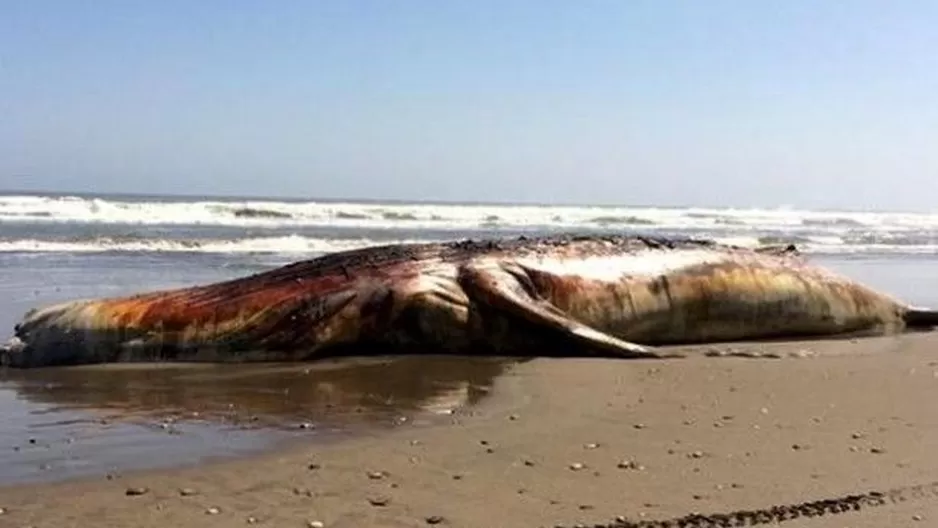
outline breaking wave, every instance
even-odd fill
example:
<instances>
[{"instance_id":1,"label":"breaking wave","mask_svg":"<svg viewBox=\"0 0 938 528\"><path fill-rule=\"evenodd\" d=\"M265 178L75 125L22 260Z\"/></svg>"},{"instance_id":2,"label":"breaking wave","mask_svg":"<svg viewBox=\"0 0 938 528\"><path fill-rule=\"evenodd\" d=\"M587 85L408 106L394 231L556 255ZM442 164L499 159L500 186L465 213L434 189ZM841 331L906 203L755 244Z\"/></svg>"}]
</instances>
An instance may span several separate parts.
<instances>
[{"instance_id":1,"label":"breaking wave","mask_svg":"<svg viewBox=\"0 0 938 528\"><path fill-rule=\"evenodd\" d=\"M938 254L938 214L822 211L786 209L687 208L398 203L168 198L90 196L0 195L0 252L111 252L322 253L381 243L452 238L526 233L577 232L633 232L710 238L743 245L794 243L809 253L839 253ZM135 237L106 236L123 230L143 234Z\"/></svg>"},{"instance_id":2,"label":"breaking wave","mask_svg":"<svg viewBox=\"0 0 938 528\"><path fill-rule=\"evenodd\" d=\"M301 254L317 254L356 249L383 243L368 239L321 239L299 236L285 236L281 237L264 237L229 240L195 240L139 239L123 239L116 237L98 237L93 239L70 241L55 241L31 239L0 241L0 252L71 253L110 252L166 252L189 253L256 253ZM402 240L402 242L417 242L414 240Z\"/></svg>"},{"instance_id":3,"label":"breaking wave","mask_svg":"<svg viewBox=\"0 0 938 528\"><path fill-rule=\"evenodd\" d=\"M35 238L0 240L0 253L106 253L111 252L134 253L158 252L175 253L262 254L278 254L309 257L332 252L349 250L390 243L419 243L440 241L432 238L371 239L367 238L321 238L297 235L266 237L250 237L235 239L187 239L100 237L72 240L46 240ZM743 236L729 236L710 237L720 242L740 246L795 244L804 252L818 254L872 254L895 255L899 254L938 255L938 241L892 240L888 241L870 240L851 244L840 239L827 237Z\"/></svg>"},{"instance_id":4,"label":"breaking wave","mask_svg":"<svg viewBox=\"0 0 938 528\"><path fill-rule=\"evenodd\" d=\"M391 227L402 225L460 229L493 223L519 227L563 226L572 228L614 224L658 226L664 228L701 228L730 225L766 228L816 228L840 230L883 226L938 229L938 214L846 212L815 211L783 209L734 209L574 206L372 203L309 201L161 199L25 195L0 195L0 222L64 222L145 225L198 225L268 227L302 226Z\"/></svg>"}]
</instances>

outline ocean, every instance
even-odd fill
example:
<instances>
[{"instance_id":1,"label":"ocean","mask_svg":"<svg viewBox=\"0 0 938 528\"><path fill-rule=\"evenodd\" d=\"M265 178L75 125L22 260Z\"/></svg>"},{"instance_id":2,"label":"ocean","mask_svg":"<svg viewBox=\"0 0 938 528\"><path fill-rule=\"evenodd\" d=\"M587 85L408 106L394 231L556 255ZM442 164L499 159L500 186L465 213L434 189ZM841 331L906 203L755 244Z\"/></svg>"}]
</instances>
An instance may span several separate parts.
<instances>
[{"instance_id":1,"label":"ocean","mask_svg":"<svg viewBox=\"0 0 938 528\"><path fill-rule=\"evenodd\" d=\"M9 327L15 311L44 301L111 294L156 287L178 286L233 277L332 252L379 244L558 233L625 233L702 237L740 245L794 243L815 260L922 304L934 299L934 262L938 257L938 213L838 211L742 208L461 204L118 195L65 195L0 193L0 267L6 275L0 282L8 304L0 313L0 332Z\"/></svg>"},{"instance_id":2,"label":"ocean","mask_svg":"<svg viewBox=\"0 0 938 528\"><path fill-rule=\"evenodd\" d=\"M938 251L938 214L899 212L817 211L788 208L766 209L629 206L570 206L491 204L388 203L323 200L105 195L31 195L0 192L0 253L192 253L238 255L306 255L389 242L433 240L498 235L503 236L571 231L595 233L630 231L661 234L708 237L740 244L795 242L811 253L830 255L931 255Z\"/></svg>"},{"instance_id":3,"label":"ocean","mask_svg":"<svg viewBox=\"0 0 938 528\"><path fill-rule=\"evenodd\" d=\"M123 294L151 289L198 284L236 277L328 253L376 244L557 233L626 233L703 237L741 245L794 242L815 261L916 304L938 306L938 214L922 213L685 207L395 203L326 200L0 193L0 340L7 340L17 319L29 308L62 300ZM182 463L264 444L251 433L199 422L169 443L164 429L125 424L87 435L90 425L98 423L102 408L126 408L147 399L154 382L164 396L181 392L186 377L164 369L161 374L131 375L110 372L69 376L0 372L0 483L22 480L56 478L137 465ZM198 395L222 405L244 385L216 383L220 390ZM392 401L398 389L382 391L381 376L365 384ZM400 379L412 379L414 365L400 367ZM470 364L439 371L476 372ZM323 377L322 386L336 385ZM75 397L93 392L96 398ZM241 394L238 401L255 401Z\"/></svg>"}]
</instances>

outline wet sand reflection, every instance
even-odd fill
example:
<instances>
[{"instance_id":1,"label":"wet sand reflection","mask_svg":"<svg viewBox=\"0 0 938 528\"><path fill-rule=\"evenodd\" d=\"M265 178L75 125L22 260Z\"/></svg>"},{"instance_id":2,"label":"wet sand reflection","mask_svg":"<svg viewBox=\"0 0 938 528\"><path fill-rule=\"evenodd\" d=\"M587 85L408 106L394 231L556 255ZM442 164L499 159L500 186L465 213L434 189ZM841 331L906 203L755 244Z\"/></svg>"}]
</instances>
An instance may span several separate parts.
<instances>
[{"instance_id":1,"label":"wet sand reflection","mask_svg":"<svg viewBox=\"0 0 938 528\"><path fill-rule=\"evenodd\" d=\"M39 470L78 466L95 471L140 467L137 459L160 460L155 466L172 465L254 449L296 433L316 438L352 434L359 430L395 426L417 417L444 415L476 403L490 392L493 383L518 359L410 356L374 358L342 358L312 363L287 364L117 364L77 367L0 371L0 393L14 394L16 398L0 398L0 411L10 417L0 435L0 483L32 478ZM171 447L166 440L168 434L174 438Z\"/></svg>"}]
</instances>

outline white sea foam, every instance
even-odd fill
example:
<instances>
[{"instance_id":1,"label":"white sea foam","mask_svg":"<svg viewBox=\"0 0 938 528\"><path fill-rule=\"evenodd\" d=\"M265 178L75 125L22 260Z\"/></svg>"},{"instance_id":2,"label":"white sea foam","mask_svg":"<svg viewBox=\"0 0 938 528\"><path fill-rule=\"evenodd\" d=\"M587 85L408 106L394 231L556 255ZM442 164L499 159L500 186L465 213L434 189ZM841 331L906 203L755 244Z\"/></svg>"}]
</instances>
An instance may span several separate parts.
<instances>
[{"instance_id":1,"label":"white sea foam","mask_svg":"<svg viewBox=\"0 0 938 528\"><path fill-rule=\"evenodd\" d=\"M414 239L376 240L364 238L329 239L292 235L272 237L255 237L227 240L207 240L125 239L102 237L93 239L73 241L54 241L35 239L0 240L0 253L103 253L108 252L145 253L150 252L236 254L280 254L294 256L314 255L355 249L382 244L431 242L433 239ZM876 244L848 245L836 240L822 239L797 244L799 249L805 253L826 254L899 254L938 255L938 244ZM747 247L760 246L760 239L756 237L737 237L714 237L718 242Z\"/></svg>"},{"instance_id":2,"label":"white sea foam","mask_svg":"<svg viewBox=\"0 0 938 528\"><path fill-rule=\"evenodd\" d=\"M85 241L49 241L29 239L0 242L0 252L75 253L104 252L183 252L206 253L259 253L316 254L355 249L374 245L378 242L367 239L346 239L330 240L296 236L249 238L234 240L166 240L162 239L142 240L123 240L104 237ZM411 242L409 239L401 242Z\"/></svg>"},{"instance_id":3,"label":"white sea foam","mask_svg":"<svg viewBox=\"0 0 938 528\"><path fill-rule=\"evenodd\" d=\"M314 238L303 230L339 228L347 230L386 231L383 241L402 241L394 236L394 230L401 230L403 239L425 230L433 230L437 235L447 233L501 231L543 232L552 231L604 231L684 234L746 245L793 242L808 252L852 253L938 253L938 214L824 211L777 209L619 207L370 203L309 201L140 199L0 195L0 252L174 251L319 253L368 245L373 240L339 240ZM130 240L93 237L62 242L48 239L46 235L31 236L31 227L86 226L94 233L96 226L146 232L150 226L168 226L159 233ZM175 238L171 229L182 226L200 228L224 228L243 229L244 237L213 240L208 237L194 242ZM8 225L17 234L11 237L4 229Z\"/></svg>"},{"instance_id":4,"label":"white sea foam","mask_svg":"<svg viewBox=\"0 0 938 528\"><path fill-rule=\"evenodd\" d=\"M517 227L651 226L665 228L747 227L765 229L818 228L834 231L847 231L860 228L873 229L884 227L903 230L938 229L938 214L810 211L786 209L743 209L570 206L424 204L331 202L239 201L137 201L99 198L24 196L0 196L0 222L65 222L140 225L202 225L268 227L303 226L328 226L374 228L387 227L428 227L436 229L463 229L484 226Z\"/></svg>"}]
</instances>

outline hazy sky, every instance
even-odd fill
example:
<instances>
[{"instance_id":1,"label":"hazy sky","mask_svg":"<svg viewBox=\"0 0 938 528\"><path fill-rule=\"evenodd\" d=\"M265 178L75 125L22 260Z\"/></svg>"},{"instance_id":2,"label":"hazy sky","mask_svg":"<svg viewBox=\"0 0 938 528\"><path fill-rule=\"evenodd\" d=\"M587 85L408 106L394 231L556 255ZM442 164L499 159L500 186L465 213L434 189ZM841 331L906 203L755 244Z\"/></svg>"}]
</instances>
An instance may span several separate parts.
<instances>
[{"instance_id":1,"label":"hazy sky","mask_svg":"<svg viewBox=\"0 0 938 528\"><path fill-rule=\"evenodd\" d=\"M113 0L78 1L9 0L0 2L0 187L79 191L226 194L415 199L828 207L938 209L938 1L582 0L361 1Z\"/></svg>"}]
</instances>

